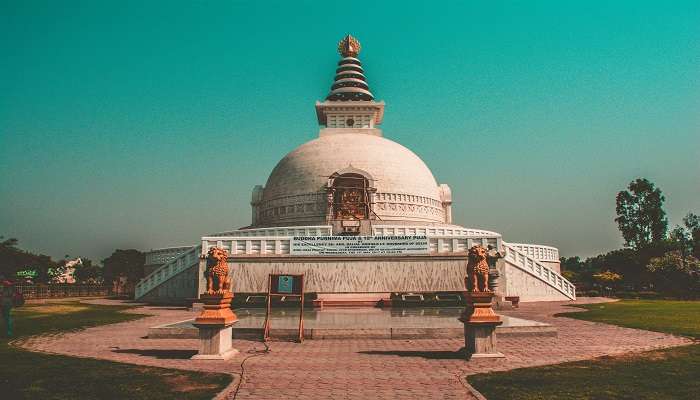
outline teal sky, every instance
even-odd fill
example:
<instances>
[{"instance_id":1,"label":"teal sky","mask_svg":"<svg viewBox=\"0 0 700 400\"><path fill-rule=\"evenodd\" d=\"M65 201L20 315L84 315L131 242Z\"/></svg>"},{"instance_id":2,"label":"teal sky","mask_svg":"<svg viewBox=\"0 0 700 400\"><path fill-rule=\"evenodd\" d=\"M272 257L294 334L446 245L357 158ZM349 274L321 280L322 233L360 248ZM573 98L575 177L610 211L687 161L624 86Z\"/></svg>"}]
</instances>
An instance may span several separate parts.
<instances>
[{"instance_id":1,"label":"teal sky","mask_svg":"<svg viewBox=\"0 0 700 400\"><path fill-rule=\"evenodd\" d=\"M372 92L387 104L383 128L385 136L414 150L430 166L438 181L453 187L455 223L502 232L506 241L548 244L559 247L563 255L591 255L623 245L614 220L614 195L635 177L648 177L664 191L671 224L678 223L687 212L700 210L700 2L592 1L369 2L327 1L322 2L64 1L4 1L0 5L0 235L17 237L24 248L62 258L64 254L102 259L116 248L132 247L141 249L197 243L200 235L244 226L250 222L250 189L264 182L277 161L295 147L318 136L313 103L327 96L337 60L336 43L344 33L353 33L363 44L362 59Z\"/></svg>"}]
</instances>

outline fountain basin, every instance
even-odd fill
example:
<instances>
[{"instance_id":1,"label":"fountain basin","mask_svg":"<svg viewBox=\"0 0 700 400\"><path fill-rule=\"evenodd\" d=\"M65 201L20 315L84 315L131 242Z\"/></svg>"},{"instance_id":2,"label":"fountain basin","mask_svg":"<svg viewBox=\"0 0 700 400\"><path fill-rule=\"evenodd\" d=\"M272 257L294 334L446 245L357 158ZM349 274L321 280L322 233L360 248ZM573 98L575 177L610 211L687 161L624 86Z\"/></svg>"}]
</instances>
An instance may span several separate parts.
<instances>
[{"instance_id":1,"label":"fountain basin","mask_svg":"<svg viewBox=\"0 0 700 400\"><path fill-rule=\"evenodd\" d=\"M464 308L460 307L382 309L378 308L341 308L313 309L304 311L304 338L309 339L420 339L443 338L463 338L464 332L463 324L457 319ZM496 328L497 337L516 336L557 336L556 327L545 323L501 315L503 325ZM233 339L258 339L262 337L266 309L254 308L241 308L235 310L238 320L233 327ZM297 337L299 310L289 309L277 309L272 311L270 336L274 339L293 339ZM148 338L198 338L198 330L193 324L194 318L148 328Z\"/></svg>"}]
</instances>

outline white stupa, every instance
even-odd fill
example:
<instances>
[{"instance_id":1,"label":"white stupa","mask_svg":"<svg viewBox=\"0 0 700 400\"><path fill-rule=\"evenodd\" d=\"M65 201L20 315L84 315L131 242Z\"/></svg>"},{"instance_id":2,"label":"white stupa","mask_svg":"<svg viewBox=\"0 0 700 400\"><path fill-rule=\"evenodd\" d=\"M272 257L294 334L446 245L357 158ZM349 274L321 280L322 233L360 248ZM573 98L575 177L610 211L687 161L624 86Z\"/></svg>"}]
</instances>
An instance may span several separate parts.
<instances>
[{"instance_id":1,"label":"white stupa","mask_svg":"<svg viewBox=\"0 0 700 400\"><path fill-rule=\"evenodd\" d=\"M320 129L318 137L292 150L273 169L265 185L252 189L252 223L245 228L201 237L201 244L190 248L156 249L146 257L151 266L150 274L137 285L136 296L139 300L168 303L194 298L203 290L203 264L198 258L214 245L229 251L234 293L258 294L267 292L267 276L271 273L304 273L306 283L305 290L327 303L345 304L354 301L372 304L388 298L391 293L458 293L463 291L467 249L477 243L506 255L495 266L500 274L497 292L501 297L518 296L523 301L575 299L575 287L560 275L557 249L549 246L506 243L498 233L455 225L451 217L452 196L448 185L438 183L427 165L412 150L384 137L380 128L384 115L384 102L375 101L368 85L359 59L360 43L349 34L339 42L340 59L330 94L315 106Z\"/></svg>"}]
</instances>

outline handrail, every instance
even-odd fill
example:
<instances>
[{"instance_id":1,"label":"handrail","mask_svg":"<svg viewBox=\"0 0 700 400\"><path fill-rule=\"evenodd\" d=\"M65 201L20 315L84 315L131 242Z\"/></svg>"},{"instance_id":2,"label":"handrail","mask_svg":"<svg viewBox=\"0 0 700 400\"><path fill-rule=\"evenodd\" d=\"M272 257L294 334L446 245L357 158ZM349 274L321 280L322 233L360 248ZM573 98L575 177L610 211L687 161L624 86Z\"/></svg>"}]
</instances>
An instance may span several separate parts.
<instances>
[{"instance_id":1,"label":"handrail","mask_svg":"<svg viewBox=\"0 0 700 400\"><path fill-rule=\"evenodd\" d=\"M186 251L189 251L192 246L176 246L164 248L151 249L150 251L145 252L145 265L151 265L164 264L170 261Z\"/></svg>"},{"instance_id":2,"label":"handrail","mask_svg":"<svg viewBox=\"0 0 700 400\"><path fill-rule=\"evenodd\" d=\"M373 235L379 235L390 234L407 234L411 235L420 234L425 234L433 236L439 235L446 236L471 236L480 237L484 236L493 237L500 237L502 236L498 233L481 229L467 228L456 225L379 225L373 225Z\"/></svg>"},{"instance_id":3,"label":"handrail","mask_svg":"<svg viewBox=\"0 0 700 400\"><path fill-rule=\"evenodd\" d=\"M546 261L559 262L559 252L557 248L550 246L536 244L516 243L508 242L508 245L514 247L524 253L540 261Z\"/></svg>"},{"instance_id":4,"label":"handrail","mask_svg":"<svg viewBox=\"0 0 700 400\"><path fill-rule=\"evenodd\" d=\"M503 242L503 245L506 250L505 259L518 268L526 272L548 284L572 300L576 300L576 290L575 286L560 274L549 268L536 259L519 250L511 244Z\"/></svg>"},{"instance_id":5,"label":"handrail","mask_svg":"<svg viewBox=\"0 0 700 400\"><path fill-rule=\"evenodd\" d=\"M135 286L135 300L140 298L162 283L168 280L194 264L198 263L201 249L201 246L195 245L189 250L181 254L172 260L164 264L139 281Z\"/></svg>"}]
</instances>

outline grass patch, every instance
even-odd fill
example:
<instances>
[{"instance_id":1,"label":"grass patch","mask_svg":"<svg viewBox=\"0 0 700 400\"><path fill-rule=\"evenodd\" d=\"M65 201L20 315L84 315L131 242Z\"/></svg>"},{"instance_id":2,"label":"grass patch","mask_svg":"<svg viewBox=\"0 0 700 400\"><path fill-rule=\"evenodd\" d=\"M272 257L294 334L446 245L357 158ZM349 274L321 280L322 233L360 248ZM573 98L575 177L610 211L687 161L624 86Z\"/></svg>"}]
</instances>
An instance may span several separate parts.
<instances>
[{"instance_id":1,"label":"grass patch","mask_svg":"<svg viewBox=\"0 0 700 400\"><path fill-rule=\"evenodd\" d=\"M645 300L623 300L619 302L596 304L579 305L575 306L588 310L588 312L575 312L556 314L559 316L616 325L633 328L674 334L692 337L700 339L700 301Z\"/></svg>"},{"instance_id":2,"label":"grass patch","mask_svg":"<svg viewBox=\"0 0 700 400\"><path fill-rule=\"evenodd\" d=\"M9 346L7 339L3 337L0 342L0 386L3 399L127 399L210 399L231 382L231 375L138 366L108 361L35 353ZM85 304L76 302L66 302L43 305L29 305L14 310L16 337L20 338L38 334L50 334L83 329L88 327L121 322L141 318L145 315L122 313L129 306L109 306Z\"/></svg>"},{"instance_id":3,"label":"grass patch","mask_svg":"<svg viewBox=\"0 0 700 400\"><path fill-rule=\"evenodd\" d=\"M490 400L569 400L588 399L592 400L615 399L645 400L658 399L695 400L700 392L700 346L694 345L666 350L647 352L640 355L615 358L606 358L541 367L520 369L504 372L474 375L468 377L468 381Z\"/></svg>"},{"instance_id":4,"label":"grass patch","mask_svg":"<svg viewBox=\"0 0 700 400\"><path fill-rule=\"evenodd\" d=\"M700 392L700 344L683 347L615 357L604 357L592 360L469 376L467 380L490 400L506 399L511 400L548 400L663 399L694 400ZM689 336L700 339L700 302L685 301L638 300L626 300L614 303L585 305L579 306L590 311L558 314L562 316L635 328Z\"/></svg>"}]
</instances>

